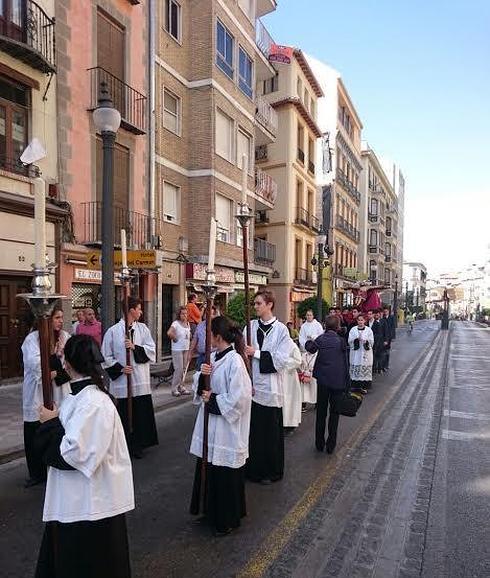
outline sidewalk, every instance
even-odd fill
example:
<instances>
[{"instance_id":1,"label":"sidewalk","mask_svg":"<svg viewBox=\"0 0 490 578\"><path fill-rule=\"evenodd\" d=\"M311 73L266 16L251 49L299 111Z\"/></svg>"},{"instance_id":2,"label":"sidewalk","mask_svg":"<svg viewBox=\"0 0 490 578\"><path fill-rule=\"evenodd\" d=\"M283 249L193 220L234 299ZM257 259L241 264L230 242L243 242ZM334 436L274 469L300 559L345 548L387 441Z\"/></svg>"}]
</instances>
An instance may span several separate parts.
<instances>
[{"instance_id":1,"label":"sidewalk","mask_svg":"<svg viewBox=\"0 0 490 578\"><path fill-rule=\"evenodd\" d=\"M22 382L0 386L0 464L2 464L24 456L23 431L22 400ZM152 394L155 413L162 411L170 407L183 404L191 400L191 396L173 397L171 393L171 385L166 383L156 387L152 387ZM186 381L188 389L192 381L192 375L189 371Z\"/></svg>"}]
</instances>

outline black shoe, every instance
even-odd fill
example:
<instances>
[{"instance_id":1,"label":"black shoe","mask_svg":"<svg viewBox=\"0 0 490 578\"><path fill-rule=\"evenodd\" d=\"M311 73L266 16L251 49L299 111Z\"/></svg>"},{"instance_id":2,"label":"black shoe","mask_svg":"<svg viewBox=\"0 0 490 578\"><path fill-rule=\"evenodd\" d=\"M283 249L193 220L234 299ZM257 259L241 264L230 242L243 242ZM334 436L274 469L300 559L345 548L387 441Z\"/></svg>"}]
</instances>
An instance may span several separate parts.
<instances>
[{"instance_id":1,"label":"black shoe","mask_svg":"<svg viewBox=\"0 0 490 578\"><path fill-rule=\"evenodd\" d=\"M233 528L227 528L229 529L221 530L217 530L217 528L214 532L214 536L217 537L223 537L229 535L233 530Z\"/></svg>"},{"instance_id":2,"label":"black shoe","mask_svg":"<svg viewBox=\"0 0 490 578\"><path fill-rule=\"evenodd\" d=\"M322 444L316 443L316 450L320 452L323 452L325 448L325 444Z\"/></svg>"},{"instance_id":3,"label":"black shoe","mask_svg":"<svg viewBox=\"0 0 490 578\"><path fill-rule=\"evenodd\" d=\"M332 454L334 452L336 445L336 441L327 440L326 447L326 451L328 454Z\"/></svg>"},{"instance_id":4,"label":"black shoe","mask_svg":"<svg viewBox=\"0 0 490 578\"><path fill-rule=\"evenodd\" d=\"M24 486L25 489L29 488L46 482L46 478L29 478L25 481Z\"/></svg>"}]
</instances>

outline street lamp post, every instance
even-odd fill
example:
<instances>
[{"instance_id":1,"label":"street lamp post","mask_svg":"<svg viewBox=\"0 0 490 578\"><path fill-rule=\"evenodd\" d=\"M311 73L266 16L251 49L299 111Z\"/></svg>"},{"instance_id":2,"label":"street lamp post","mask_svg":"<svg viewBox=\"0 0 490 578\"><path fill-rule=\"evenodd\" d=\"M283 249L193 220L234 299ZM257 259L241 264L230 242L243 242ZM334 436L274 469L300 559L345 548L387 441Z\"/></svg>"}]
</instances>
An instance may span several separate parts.
<instances>
[{"instance_id":1,"label":"street lamp post","mask_svg":"<svg viewBox=\"0 0 490 578\"><path fill-rule=\"evenodd\" d=\"M324 254L326 254L328 259L333 253L333 252L328 245L328 237L322 226L317 237L317 248L318 250L317 257L311 260L311 264L314 266L318 265L317 282L317 318L320 323L323 323L323 270L325 266L324 258Z\"/></svg>"},{"instance_id":2,"label":"street lamp post","mask_svg":"<svg viewBox=\"0 0 490 578\"><path fill-rule=\"evenodd\" d=\"M102 245L102 287L101 312L102 330L104 334L114 322L114 234L113 211L113 163L116 134L121 122L121 116L118 110L114 108L108 89L107 83L103 81L100 85L100 94L97 107L93 112L93 119L96 131L101 134L103 146L103 171L101 237Z\"/></svg>"},{"instance_id":3,"label":"street lamp post","mask_svg":"<svg viewBox=\"0 0 490 578\"><path fill-rule=\"evenodd\" d=\"M396 329L398 325L398 275L396 275L395 278L395 282L394 297L393 301L394 317L394 324Z\"/></svg>"}]
</instances>

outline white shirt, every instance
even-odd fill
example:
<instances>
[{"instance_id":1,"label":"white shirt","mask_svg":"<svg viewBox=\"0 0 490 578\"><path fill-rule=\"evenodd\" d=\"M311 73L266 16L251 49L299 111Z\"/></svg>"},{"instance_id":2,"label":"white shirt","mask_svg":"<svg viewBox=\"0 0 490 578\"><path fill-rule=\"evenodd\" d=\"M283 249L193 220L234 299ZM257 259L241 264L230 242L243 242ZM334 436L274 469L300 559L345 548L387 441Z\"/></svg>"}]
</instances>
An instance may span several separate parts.
<instances>
[{"instance_id":1,"label":"white shirt","mask_svg":"<svg viewBox=\"0 0 490 578\"><path fill-rule=\"evenodd\" d=\"M148 328L144 323L135 322L131 325L134 330L133 337L134 344L142 347L150 361L143 363L136 363L134 359L134 354L131 350L131 364L133 371L131 375L132 395L134 397L151 394L151 387L150 364L156 361L156 346ZM122 318L120 321L109 329L104 336L101 350L105 360L103 367L108 368L113 366L118 362L122 367L126 367L126 354L125 341L126 337L125 326L125 322ZM127 376L123 374L116 379L110 381L110 392L117 398L127 398Z\"/></svg>"},{"instance_id":2,"label":"white shirt","mask_svg":"<svg viewBox=\"0 0 490 578\"><path fill-rule=\"evenodd\" d=\"M24 370L23 391L23 421L28 422L34 422L39 421L39 410L43 403L42 382L40 352L39 341L39 331L33 331L27 335L22 345L22 349ZM53 400L59 409L65 397L70 393L70 386L68 382L58 387L54 381L52 382L53 394ZM66 331L60 330L60 345L62 349L70 336ZM61 360L63 364L63 358Z\"/></svg>"},{"instance_id":3,"label":"white shirt","mask_svg":"<svg viewBox=\"0 0 490 578\"><path fill-rule=\"evenodd\" d=\"M175 332L176 337L176 341L172 340L171 345L171 351L188 351L190 348L190 341L191 335L190 326L183 326L179 321L175 320L171 325Z\"/></svg>"},{"instance_id":4,"label":"white shirt","mask_svg":"<svg viewBox=\"0 0 490 578\"><path fill-rule=\"evenodd\" d=\"M115 406L109 396L93 385L88 385L77 394L68 396L60 411L59 418L65 430L60 447L61 457L76 470L60 470L49 466L43 516L43 521L56 521L67 523L86 520L91 521L115 516L134 509L134 495L131 463L122 425Z\"/></svg>"},{"instance_id":5,"label":"white shirt","mask_svg":"<svg viewBox=\"0 0 490 578\"><path fill-rule=\"evenodd\" d=\"M212 392L216 394L216 399L221 415L209 414L208 437L208 461L214 465L235 468L243 467L248 456L248 452L252 391L252 387L249 375L244 362L240 355L234 349L215 362L216 353L212 353L211 360L213 367L210 381ZM193 387L195 394L194 403L200 403L200 409L196 420L191 443L190 453L198 457L202 457L204 412L204 403L197 394L200 372L195 373Z\"/></svg>"},{"instance_id":6,"label":"white shirt","mask_svg":"<svg viewBox=\"0 0 490 578\"><path fill-rule=\"evenodd\" d=\"M301 326L299 335L299 339L300 347L304 350L305 345L306 341L310 340L314 340L325 332L320 322L315 319L311 321L305 321Z\"/></svg>"}]
</instances>

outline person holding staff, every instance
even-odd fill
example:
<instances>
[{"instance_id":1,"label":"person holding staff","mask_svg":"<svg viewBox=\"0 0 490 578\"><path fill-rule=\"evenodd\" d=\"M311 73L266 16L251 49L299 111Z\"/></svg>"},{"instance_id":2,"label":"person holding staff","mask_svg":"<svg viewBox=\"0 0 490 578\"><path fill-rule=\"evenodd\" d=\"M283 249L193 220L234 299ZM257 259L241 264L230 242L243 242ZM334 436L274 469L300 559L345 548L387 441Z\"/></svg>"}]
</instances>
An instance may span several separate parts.
<instances>
[{"instance_id":1,"label":"person holding staff","mask_svg":"<svg viewBox=\"0 0 490 578\"><path fill-rule=\"evenodd\" d=\"M311 354L305 350L305 345L307 341L314 340L324 333L323 328L320 322L315 319L313 310L309 309L306 313L305 320L300 329L299 342L302 352L302 365L301 378L303 397L303 408L306 409L306 403L317 404L317 383L312 374L316 358L316 354Z\"/></svg>"},{"instance_id":2,"label":"person holding staff","mask_svg":"<svg viewBox=\"0 0 490 578\"><path fill-rule=\"evenodd\" d=\"M25 487L30 487L46 481L47 472L39 454L35 451L34 442L36 432L40 425L39 418L39 409L43 404L42 382L41 375L41 358L39 338L39 331L36 329L27 335L22 345L24 371L23 390L24 445L29 477L25 483ZM63 369L63 355L64 347L70 336L63 328L63 312L60 307L55 307L50 318L51 335L50 354L50 364L53 392L53 399L57 406L61 406L62 402L70 392L69 377Z\"/></svg>"},{"instance_id":3,"label":"person holding staff","mask_svg":"<svg viewBox=\"0 0 490 578\"><path fill-rule=\"evenodd\" d=\"M201 487L204 413L204 404L206 404L209 414L207 449L208 453L204 510L206 518L218 536L226 535L240 525L240 519L246 515L244 475L244 468L248 452L252 388L246 364L244 338L239 328L223 315L212 319L211 323L212 345L215 350L211 356L211 365L202 364L201 371L195 373L193 388L195 393L194 402L201 404L195 424L190 451L197 459L190 512L194 515L198 515ZM210 375L211 390L204 390L204 375Z\"/></svg>"},{"instance_id":4,"label":"person holding staff","mask_svg":"<svg viewBox=\"0 0 490 578\"><path fill-rule=\"evenodd\" d=\"M254 393L252 405L249 448L250 454L246 470L247 478L254 482L268 484L282 479L284 472L284 438L282 405L283 407L283 381L293 344L286 326L272 314L276 299L271 291L264 290L256 293L254 299L254 308L259 318L251 322L252 345L246 347L246 355L252 358L252 380Z\"/></svg>"},{"instance_id":5,"label":"person holding staff","mask_svg":"<svg viewBox=\"0 0 490 578\"><path fill-rule=\"evenodd\" d=\"M136 458L142 458L143 449L159 444L155 421L151 391L150 363L155 361L156 355L156 346L147 326L139 320L142 314L141 299L130 296L128 300L128 313L129 339L126 335L126 321L122 319L108 330L104 337L102 345L102 353L105 360L103 365L111 380L110 387L110 392L117 400L117 408L125 430L131 455ZM132 396L132 432L130 426L128 416L128 387L127 374L131 374ZM126 350L130 351L130 364L126 364Z\"/></svg>"},{"instance_id":6,"label":"person holding staff","mask_svg":"<svg viewBox=\"0 0 490 578\"><path fill-rule=\"evenodd\" d=\"M134 509L134 494L131 463L121 422L113 402L103 384L101 363L103 358L95 340L89 336L80 335L70 338L65 347L65 365L71 379L72 394L63 403L62 407L49 410L43 406L40 411L41 426L36 437L36 443L45 463L49 466L43 514L45 528L34 578L131 578L125 512Z\"/></svg>"}]
</instances>

